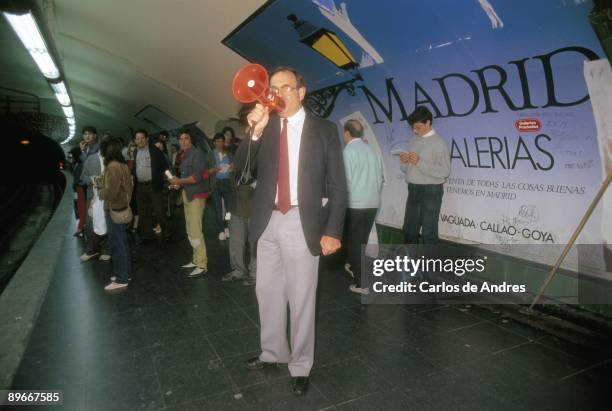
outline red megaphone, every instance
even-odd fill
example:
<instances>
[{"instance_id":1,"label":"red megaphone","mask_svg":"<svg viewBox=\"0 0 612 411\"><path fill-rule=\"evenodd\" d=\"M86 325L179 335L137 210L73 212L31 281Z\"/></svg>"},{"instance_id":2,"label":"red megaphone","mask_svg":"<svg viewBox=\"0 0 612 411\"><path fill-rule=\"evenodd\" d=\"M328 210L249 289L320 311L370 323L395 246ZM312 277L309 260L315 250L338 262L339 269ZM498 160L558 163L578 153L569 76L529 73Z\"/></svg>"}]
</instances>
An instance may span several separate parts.
<instances>
[{"instance_id":1,"label":"red megaphone","mask_svg":"<svg viewBox=\"0 0 612 411\"><path fill-rule=\"evenodd\" d=\"M238 71L235 75L232 84L232 90L234 98L241 103L251 103L257 101L266 107L270 111L274 110L281 111L285 109L285 103L278 93L271 91L269 87L269 77L265 68L258 64L247 64Z\"/></svg>"}]
</instances>

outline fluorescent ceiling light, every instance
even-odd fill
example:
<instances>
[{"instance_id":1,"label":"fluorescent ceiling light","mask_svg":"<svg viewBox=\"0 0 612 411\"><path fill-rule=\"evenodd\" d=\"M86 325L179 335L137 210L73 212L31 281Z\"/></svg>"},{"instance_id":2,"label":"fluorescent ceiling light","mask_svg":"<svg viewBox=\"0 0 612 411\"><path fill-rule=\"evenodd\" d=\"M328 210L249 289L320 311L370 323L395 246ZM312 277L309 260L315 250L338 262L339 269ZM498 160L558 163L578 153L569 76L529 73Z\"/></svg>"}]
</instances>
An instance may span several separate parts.
<instances>
[{"instance_id":1,"label":"fluorescent ceiling light","mask_svg":"<svg viewBox=\"0 0 612 411\"><path fill-rule=\"evenodd\" d=\"M56 83L50 83L51 88L52 88L59 103L64 106L70 106L71 104L69 95L65 85L63 81L62 82Z\"/></svg>"},{"instance_id":2,"label":"fluorescent ceiling light","mask_svg":"<svg viewBox=\"0 0 612 411\"><path fill-rule=\"evenodd\" d=\"M53 83L50 82L51 87L56 94L58 93L63 94L68 94L68 92L65 85L63 81L59 81L61 82Z\"/></svg>"},{"instance_id":3,"label":"fluorescent ceiling light","mask_svg":"<svg viewBox=\"0 0 612 411\"><path fill-rule=\"evenodd\" d=\"M72 106L62 106L62 109L66 117L70 117L70 118L74 117L74 112Z\"/></svg>"},{"instance_id":4,"label":"fluorescent ceiling light","mask_svg":"<svg viewBox=\"0 0 612 411\"><path fill-rule=\"evenodd\" d=\"M42 35L36 22L31 12L21 15L17 15L5 12L3 14L18 36L25 47L33 58L39 69L46 78L51 79L57 79L60 75L59 70L50 55Z\"/></svg>"},{"instance_id":5,"label":"fluorescent ceiling light","mask_svg":"<svg viewBox=\"0 0 612 411\"><path fill-rule=\"evenodd\" d=\"M69 133L69 134L66 139L59 143L62 145L66 144L73 138L75 134L75 130L71 129Z\"/></svg>"},{"instance_id":6,"label":"fluorescent ceiling light","mask_svg":"<svg viewBox=\"0 0 612 411\"><path fill-rule=\"evenodd\" d=\"M50 53L40 29L32 13L18 14L3 12L5 18L11 26L31 56L41 72L48 80L57 80L60 76L60 72ZM69 94L64 82L49 82L58 101L61 105L69 126L69 136L60 144L65 144L74 137L76 128L74 114Z\"/></svg>"},{"instance_id":7,"label":"fluorescent ceiling light","mask_svg":"<svg viewBox=\"0 0 612 411\"><path fill-rule=\"evenodd\" d=\"M71 105L71 101L69 96L66 94L55 93L55 96L59 103L63 106L69 106Z\"/></svg>"}]
</instances>

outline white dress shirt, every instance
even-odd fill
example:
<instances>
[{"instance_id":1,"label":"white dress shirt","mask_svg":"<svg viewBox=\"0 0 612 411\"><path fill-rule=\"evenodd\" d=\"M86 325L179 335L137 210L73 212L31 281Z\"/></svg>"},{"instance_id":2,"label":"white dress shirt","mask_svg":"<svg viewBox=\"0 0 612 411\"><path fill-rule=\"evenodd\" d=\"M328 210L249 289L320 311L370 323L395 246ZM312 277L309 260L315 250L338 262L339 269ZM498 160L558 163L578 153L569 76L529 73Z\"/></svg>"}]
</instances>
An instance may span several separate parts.
<instances>
[{"instance_id":1,"label":"white dress shirt","mask_svg":"<svg viewBox=\"0 0 612 411\"><path fill-rule=\"evenodd\" d=\"M288 121L287 126L289 169L290 196L292 206L298 206L298 167L301 138L305 116L305 114L303 106L300 110L290 117L287 118ZM280 129L282 132L283 120L280 117ZM275 205L278 201L278 186L275 201Z\"/></svg>"},{"instance_id":2,"label":"white dress shirt","mask_svg":"<svg viewBox=\"0 0 612 411\"><path fill-rule=\"evenodd\" d=\"M431 130L422 136L420 137L425 138L427 138L432 136L437 133L435 131L433 128Z\"/></svg>"}]
</instances>

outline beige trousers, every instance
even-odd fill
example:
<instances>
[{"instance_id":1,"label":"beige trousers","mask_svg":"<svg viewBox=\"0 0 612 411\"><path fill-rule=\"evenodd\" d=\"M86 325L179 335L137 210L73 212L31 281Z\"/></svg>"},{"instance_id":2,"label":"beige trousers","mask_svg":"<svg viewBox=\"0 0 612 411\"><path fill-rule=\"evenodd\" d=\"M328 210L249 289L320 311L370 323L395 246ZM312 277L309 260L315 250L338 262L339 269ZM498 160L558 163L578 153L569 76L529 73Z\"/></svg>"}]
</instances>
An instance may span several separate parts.
<instances>
[{"instance_id":1,"label":"beige trousers","mask_svg":"<svg viewBox=\"0 0 612 411\"><path fill-rule=\"evenodd\" d=\"M182 191L182 195L186 224L186 229L189 241L193 249L192 263L199 267L206 269L207 267L207 258L206 247L203 234L203 228L202 223L204 211L206 203L206 199L195 199L189 201L184 191Z\"/></svg>"}]
</instances>

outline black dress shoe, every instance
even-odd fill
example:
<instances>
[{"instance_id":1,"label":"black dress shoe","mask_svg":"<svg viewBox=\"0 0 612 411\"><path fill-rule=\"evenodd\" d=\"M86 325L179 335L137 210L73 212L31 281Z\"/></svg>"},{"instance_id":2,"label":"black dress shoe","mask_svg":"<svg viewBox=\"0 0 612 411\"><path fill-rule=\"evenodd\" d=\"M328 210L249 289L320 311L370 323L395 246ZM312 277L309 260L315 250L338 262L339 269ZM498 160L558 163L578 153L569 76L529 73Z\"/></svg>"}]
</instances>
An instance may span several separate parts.
<instances>
[{"instance_id":1,"label":"black dress shoe","mask_svg":"<svg viewBox=\"0 0 612 411\"><path fill-rule=\"evenodd\" d=\"M294 395L298 396L302 396L306 394L308 390L309 384L309 377L293 377L292 380L292 391Z\"/></svg>"},{"instance_id":2,"label":"black dress shoe","mask_svg":"<svg viewBox=\"0 0 612 411\"><path fill-rule=\"evenodd\" d=\"M261 361L258 357L254 357L246 361L245 366L248 370L258 370L262 369L266 366L273 365L275 365L275 363L265 362Z\"/></svg>"}]
</instances>

